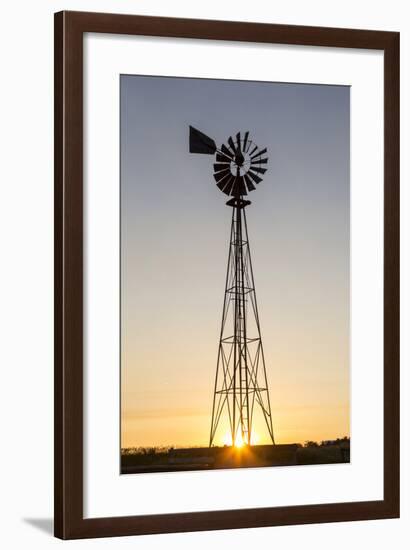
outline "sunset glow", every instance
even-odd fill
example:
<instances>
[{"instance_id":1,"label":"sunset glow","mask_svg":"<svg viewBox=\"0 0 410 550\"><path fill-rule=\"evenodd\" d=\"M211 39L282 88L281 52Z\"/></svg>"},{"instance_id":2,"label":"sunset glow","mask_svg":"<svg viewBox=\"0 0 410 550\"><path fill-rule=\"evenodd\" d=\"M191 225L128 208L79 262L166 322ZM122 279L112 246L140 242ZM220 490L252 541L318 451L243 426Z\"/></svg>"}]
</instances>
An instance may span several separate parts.
<instances>
[{"instance_id":1,"label":"sunset glow","mask_svg":"<svg viewBox=\"0 0 410 550\"><path fill-rule=\"evenodd\" d=\"M223 437L222 440L222 444L226 446L231 446L232 444L232 438L231 434L228 430ZM235 445L233 445L237 448L242 448L246 443L243 439L242 435L239 431L235 441ZM251 436L250 446L251 445L256 445L260 443L260 438L258 434L253 429Z\"/></svg>"}]
</instances>

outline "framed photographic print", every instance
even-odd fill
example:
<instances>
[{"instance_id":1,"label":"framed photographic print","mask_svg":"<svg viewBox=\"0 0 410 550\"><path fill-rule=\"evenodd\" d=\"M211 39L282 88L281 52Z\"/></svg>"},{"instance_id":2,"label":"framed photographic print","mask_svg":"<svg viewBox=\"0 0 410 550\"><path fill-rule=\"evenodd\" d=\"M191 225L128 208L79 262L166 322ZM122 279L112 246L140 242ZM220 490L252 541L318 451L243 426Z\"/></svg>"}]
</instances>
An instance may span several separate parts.
<instances>
[{"instance_id":1,"label":"framed photographic print","mask_svg":"<svg viewBox=\"0 0 410 550\"><path fill-rule=\"evenodd\" d=\"M388 518L399 516L399 34L390 32L72 12L55 14L55 536L65 539Z\"/></svg>"}]
</instances>

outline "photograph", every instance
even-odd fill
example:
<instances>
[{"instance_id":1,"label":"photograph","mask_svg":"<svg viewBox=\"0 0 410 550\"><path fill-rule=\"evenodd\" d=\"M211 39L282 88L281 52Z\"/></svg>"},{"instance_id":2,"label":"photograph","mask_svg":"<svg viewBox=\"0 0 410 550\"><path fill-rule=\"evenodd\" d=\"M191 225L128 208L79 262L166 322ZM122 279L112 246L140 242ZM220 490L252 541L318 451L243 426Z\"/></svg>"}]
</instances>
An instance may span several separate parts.
<instances>
[{"instance_id":1,"label":"photograph","mask_svg":"<svg viewBox=\"0 0 410 550\"><path fill-rule=\"evenodd\" d=\"M55 550L57 544L76 540L74 550L128 550L290 549L341 550L362 545L380 550L410 538L410 368L410 175L410 116L410 20L406 3L345 2L341 10L327 2L265 1L190 2L186 0L29 2L24 0L2 4L2 118L2 261L2 367L1 539L6 550Z\"/></svg>"},{"instance_id":2,"label":"photograph","mask_svg":"<svg viewBox=\"0 0 410 550\"><path fill-rule=\"evenodd\" d=\"M261 467L350 463L350 86L120 74L120 412L120 473L127 474Z\"/></svg>"}]
</instances>

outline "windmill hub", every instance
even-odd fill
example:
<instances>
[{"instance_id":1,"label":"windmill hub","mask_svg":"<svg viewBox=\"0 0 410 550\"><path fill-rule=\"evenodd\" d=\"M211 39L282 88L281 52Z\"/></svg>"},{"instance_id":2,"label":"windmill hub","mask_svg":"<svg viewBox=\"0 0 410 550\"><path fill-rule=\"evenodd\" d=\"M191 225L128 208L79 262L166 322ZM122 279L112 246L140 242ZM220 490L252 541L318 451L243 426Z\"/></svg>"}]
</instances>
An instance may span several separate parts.
<instances>
[{"instance_id":1,"label":"windmill hub","mask_svg":"<svg viewBox=\"0 0 410 550\"><path fill-rule=\"evenodd\" d=\"M244 164L245 160L244 156L240 152L235 155L235 163L240 167Z\"/></svg>"}]
</instances>

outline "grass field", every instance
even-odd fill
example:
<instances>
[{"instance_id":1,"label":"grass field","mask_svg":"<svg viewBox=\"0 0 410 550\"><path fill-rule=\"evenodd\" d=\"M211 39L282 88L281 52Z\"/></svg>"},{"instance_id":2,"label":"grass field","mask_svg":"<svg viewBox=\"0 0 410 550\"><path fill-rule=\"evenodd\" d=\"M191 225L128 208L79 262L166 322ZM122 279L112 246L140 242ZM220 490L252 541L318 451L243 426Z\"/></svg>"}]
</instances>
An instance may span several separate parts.
<instances>
[{"instance_id":1,"label":"grass field","mask_svg":"<svg viewBox=\"0 0 410 550\"><path fill-rule=\"evenodd\" d=\"M134 448L121 449L121 474L138 473L216 469L282 466L343 463L350 462L350 440L346 438L340 440L318 444L314 442L308 442L304 445L298 444L274 445L260 445L246 446L239 448L226 446L222 447L192 447L183 449L168 447Z\"/></svg>"}]
</instances>

